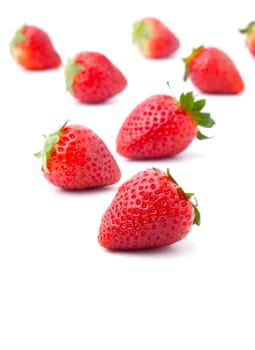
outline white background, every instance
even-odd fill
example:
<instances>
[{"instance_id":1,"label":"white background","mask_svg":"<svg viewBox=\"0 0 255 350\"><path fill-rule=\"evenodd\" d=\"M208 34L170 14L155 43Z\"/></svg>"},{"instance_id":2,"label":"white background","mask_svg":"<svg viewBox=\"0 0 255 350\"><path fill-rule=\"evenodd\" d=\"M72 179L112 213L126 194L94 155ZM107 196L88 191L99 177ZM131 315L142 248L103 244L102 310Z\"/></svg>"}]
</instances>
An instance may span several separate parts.
<instances>
[{"instance_id":1,"label":"white background","mask_svg":"<svg viewBox=\"0 0 255 350\"><path fill-rule=\"evenodd\" d=\"M195 350L236 349L255 350L254 324L255 307L254 266L255 261L254 248L254 140L255 62L245 46L245 37L237 31L254 19L254 1L162 1L80 1L29 1L10 0L0 2L0 167L1 206L0 223L0 350L76 350L87 349L126 350L156 349L163 350ZM113 198L119 185L137 172L155 165L163 170L169 167L173 175L186 191L196 193L202 218L201 227L195 227L183 241L167 248L133 253L111 253L98 246L97 237L101 217ZM115 149L115 137L123 120L139 102L155 93L172 93L176 96L193 90L197 97L208 99L205 108L216 122L215 128L203 132L215 137L204 141L195 140L186 151L173 159L139 162L128 161L117 155ZM64 192L50 185L41 173L41 162L32 155L41 149L44 134L50 133L67 119L91 127L105 142L114 155L122 171L122 178L118 184L104 189L74 193ZM69 57L82 50L95 50L104 53L121 69L128 79L128 88L106 104L92 106L79 104L64 89L64 65ZM184 64L181 60L200 44L220 47L233 58L245 82L245 91L239 96L204 95L194 88L190 81L183 83ZM60 69L46 72L26 72L14 62L9 52L9 43L16 29L23 23L38 25L49 33L64 62ZM152 61L144 59L133 46L130 35L134 21L148 15L158 17L168 25L180 39L181 47L173 57L163 60ZM170 82L172 92L167 89L166 81Z\"/></svg>"}]
</instances>

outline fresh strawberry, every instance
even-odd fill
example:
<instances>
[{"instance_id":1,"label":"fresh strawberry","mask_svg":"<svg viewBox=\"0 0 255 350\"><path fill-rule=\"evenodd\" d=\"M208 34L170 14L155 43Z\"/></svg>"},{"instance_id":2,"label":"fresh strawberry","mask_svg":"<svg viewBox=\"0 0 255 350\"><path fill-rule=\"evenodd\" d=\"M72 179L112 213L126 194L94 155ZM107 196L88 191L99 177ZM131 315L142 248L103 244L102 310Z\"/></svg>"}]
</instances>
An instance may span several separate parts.
<instances>
[{"instance_id":1,"label":"fresh strawberry","mask_svg":"<svg viewBox=\"0 0 255 350\"><path fill-rule=\"evenodd\" d=\"M183 60L185 64L185 70L184 81L186 81L189 76L193 84L201 91L205 93L218 94L240 94L244 89L244 82L233 60L223 51L217 48L200 46L200 47L193 49L191 54Z\"/></svg>"},{"instance_id":2,"label":"fresh strawberry","mask_svg":"<svg viewBox=\"0 0 255 350\"><path fill-rule=\"evenodd\" d=\"M82 102L91 103L101 103L111 98L124 90L127 85L127 80L121 71L103 54L96 52L90 52L87 51L76 54L74 58L69 60L66 66L65 74L67 90L76 98Z\"/></svg>"},{"instance_id":3,"label":"fresh strawberry","mask_svg":"<svg viewBox=\"0 0 255 350\"><path fill-rule=\"evenodd\" d=\"M197 200L194 204L191 200L194 194L184 192L170 174L169 168L166 173L154 168L150 168L136 174L120 186L116 194L108 208L102 217L99 231L98 240L100 245L111 250L130 250L150 248L170 245L183 239L191 230L193 224L200 225L200 215L197 205Z\"/></svg>"},{"instance_id":4,"label":"fresh strawberry","mask_svg":"<svg viewBox=\"0 0 255 350\"><path fill-rule=\"evenodd\" d=\"M122 124L117 136L116 143L116 149L119 154L130 159L144 159L153 158L172 157L183 151L188 147L195 137L201 140L207 138L198 128L198 125L209 128L215 124L209 113L205 113L201 111L206 103L204 99L195 101L192 91L181 95L179 101L168 95L154 95L146 99L135 107L133 111L129 114Z\"/></svg>"},{"instance_id":5,"label":"fresh strawberry","mask_svg":"<svg viewBox=\"0 0 255 350\"><path fill-rule=\"evenodd\" d=\"M42 170L47 180L54 185L69 190L80 190L95 187L101 187L113 184L119 181L121 174L120 170L113 156L106 145L100 137L87 127L80 125L69 125L65 124L59 128L59 129L45 137L45 141L42 151L34 155L42 160Z\"/></svg>"},{"instance_id":6,"label":"fresh strawberry","mask_svg":"<svg viewBox=\"0 0 255 350\"><path fill-rule=\"evenodd\" d=\"M148 58L163 58L168 56L174 53L179 48L180 44L180 40L163 22L156 18L152 17L146 17L135 22L133 26L132 37L133 43L137 48L142 55Z\"/></svg>"},{"instance_id":7,"label":"fresh strawberry","mask_svg":"<svg viewBox=\"0 0 255 350\"><path fill-rule=\"evenodd\" d=\"M48 34L43 30L35 26L26 24L19 28L16 32L10 44L10 50L14 60L24 68L28 70L41 70L54 68L58 68L62 62L59 54L55 49L51 40Z\"/></svg>"},{"instance_id":8,"label":"fresh strawberry","mask_svg":"<svg viewBox=\"0 0 255 350\"><path fill-rule=\"evenodd\" d=\"M251 54L255 57L255 21L251 21L245 28L239 30L239 32L246 35L246 44Z\"/></svg>"}]
</instances>

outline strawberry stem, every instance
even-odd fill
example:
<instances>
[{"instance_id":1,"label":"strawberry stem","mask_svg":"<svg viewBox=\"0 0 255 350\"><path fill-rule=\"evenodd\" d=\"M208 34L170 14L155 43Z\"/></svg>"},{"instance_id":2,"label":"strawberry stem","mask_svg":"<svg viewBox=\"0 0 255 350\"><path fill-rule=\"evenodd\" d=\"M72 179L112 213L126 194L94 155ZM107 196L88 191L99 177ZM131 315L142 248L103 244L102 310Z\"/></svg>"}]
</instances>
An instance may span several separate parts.
<instances>
[{"instance_id":1,"label":"strawberry stem","mask_svg":"<svg viewBox=\"0 0 255 350\"><path fill-rule=\"evenodd\" d=\"M22 26L16 30L16 31L10 43L10 48L12 49L16 47L19 43L24 42L28 39L27 38L23 33L24 27L26 25L24 25Z\"/></svg>"},{"instance_id":2,"label":"strawberry stem","mask_svg":"<svg viewBox=\"0 0 255 350\"><path fill-rule=\"evenodd\" d=\"M189 201L194 209L195 216L194 217L193 224L195 224L199 226L201 222L201 216L199 211L197 207L198 207L198 202L195 196L194 197L194 193L189 193L184 191L183 189L177 182L170 173L170 171L168 167L166 173L171 180L173 182L176 184L177 188ZM194 201L194 203L192 202ZM193 201L192 200L193 198Z\"/></svg>"},{"instance_id":3,"label":"strawberry stem","mask_svg":"<svg viewBox=\"0 0 255 350\"><path fill-rule=\"evenodd\" d=\"M65 77L66 87L68 91L72 93L73 89L73 82L75 77L77 73L78 73L85 69L84 68L82 65L78 64L75 62L75 58L71 59L69 58L67 63L66 66L65 73Z\"/></svg>"},{"instance_id":4,"label":"strawberry stem","mask_svg":"<svg viewBox=\"0 0 255 350\"><path fill-rule=\"evenodd\" d=\"M184 93L181 94L179 100L179 106L185 110L189 113L190 113L197 125L207 128L212 128L215 124L215 122L211 117L209 113L202 112L202 110L206 104L206 100L202 99L195 101L195 96L194 98L193 92L189 92L184 94ZM208 139L208 137L207 136L202 134L203 133L199 130L198 129L197 137L199 140Z\"/></svg>"},{"instance_id":5,"label":"strawberry stem","mask_svg":"<svg viewBox=\"0 0 255 350\"><path fill-rule=\"evenodd\" d=\"M239 29L239 32L243 34L247 34L252 31L252 30L255 25L255 21L253 21L249 23L245 28L241 29Z\"/></svg>"},{"instance_id":6,"label":"strawberry stem","mask_svg":"<svg viewBox=\"0 0 255 350\"><path fill-rule=\"evenodd\" d=\"M67 120L66 122L55 131L46 136L44 134L45 140L44 145L42 150L34 154L34 156L38 158L42 158L42 168L45 172L49 173L49 170L47 166L47 163L52 151L54 146L60 139L61 133L63 129L64 129L68 122Z\"/></svg>"},{"instance_id":7,"label":"strawberry stem","mask_svg":"<svg viewBox=\"0 0 255 350\"><path fill-rule=\"evenodd\" d=\"M152 24L149 22L138 21L133 24L132 39L133 42L136 46L141 47L143 46L143 42L151 37Z\"/></svg>"},{"instance_id":8,"label":"strawberry stem","mask_svg":"<svg viewBox=\"0 0 255 350\"><path fill-rule=\"evenodd\" d=\"M185 81L187 81L189 73L189 68L190 64L194 57L198 55L198 53L205 47L202 45L198 47L193 49L192 50L191 54L185 58L182 59L185 65L185 71L183 79Z\"/></svg>"}]
</instances>

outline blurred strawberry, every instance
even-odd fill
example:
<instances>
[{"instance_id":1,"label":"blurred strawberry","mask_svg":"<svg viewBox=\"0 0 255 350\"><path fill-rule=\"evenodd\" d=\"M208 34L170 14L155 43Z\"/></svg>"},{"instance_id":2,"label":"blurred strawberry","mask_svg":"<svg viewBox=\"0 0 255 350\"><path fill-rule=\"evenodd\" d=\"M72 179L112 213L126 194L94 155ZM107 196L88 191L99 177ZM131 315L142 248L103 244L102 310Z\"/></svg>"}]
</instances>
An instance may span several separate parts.
<instances>
[{"instance_id":1,"label":"blurred strawberry","mask_svg":"<svg viewBox=\"0 0 255 350\"><path fill-rule=\"evenodd\" d=\"M190 55L183 59L185 66L184 82L189 76L194 86L196 86L201 91L205 93L218 94L240 94L244 89L244 82L233 60L223 51L217 48L200 46L200 47L193 49Z\"/></svg>"},{"instance_id":2,"label":"blurred strawberry","mask_svg":"<svg viewBox=\"0 0 255 350\"><path fill-rule=\"evenodd\" d=\"M179 48L180 44L179 38L161 21L159 19L152 17L147 17L142 19L135 22L133 26L132 39L134 44L142 55L149 58L163 58L168 56L172 54Z\"/></svg>"},{"instance_id":3,"label":"blurred strawberry","mask_svg":"<svg viewBox=\"0 0 255 350\"><path fill-rule=\"evenodd\" d=\"M90 52L87 51L76 54L74 58L68 61L65 72L66 86L67 90L76 98L82 102L91 103L101 103L113 97L124 90L127 85L127 80L121 71L103 54L96 52Z\"/></svg>"},{"instance_id":4,"label":"blurred strawberry","mask_svg":"<svg viewBox=\"0 0 255 350\"><path fill-rule=\"evenodd\" d=\"M62 62L60 56L54 47L50 37L45 31L35 26L25 24L16 31L14 36L10 44L10 50L11 54L16 62L24 68L28 70L41 70L45 69L58 68Z\"/></svg>"}]
</instances>

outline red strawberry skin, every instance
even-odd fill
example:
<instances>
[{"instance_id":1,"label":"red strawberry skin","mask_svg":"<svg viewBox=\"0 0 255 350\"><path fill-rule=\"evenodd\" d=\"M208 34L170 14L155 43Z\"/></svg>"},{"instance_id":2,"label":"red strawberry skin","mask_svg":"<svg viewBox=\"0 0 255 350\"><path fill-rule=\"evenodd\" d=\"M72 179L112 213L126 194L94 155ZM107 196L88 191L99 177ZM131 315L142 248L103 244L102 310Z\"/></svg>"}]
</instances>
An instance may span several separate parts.
<instances>
[{"instance_id":1,"label":"red strawberry skin","mask_svg":"<svg viewBox=\"0 0 255 350\"><path fill-rule=\"evenodd\" d=\"M41 152L36 156L44 158L42 170L46 179L52 184L67 190L80 190L88 188L107 186L118 182L121 176L120 170L116 161L106 145L101 138L90 129L84 126L75 124L68 126L64 125L55 133L50 134L46 139L45 143L45 147L46 152ZM51 140L57 140L57 142L51 144ZM50 144L50 151L48 151L48 144Z\"/></svg>"},{"instance_id":2,"label":"red strawberry skin","mask_svg":"<svg viewBox=\"0 0 255 350\"><path fill-rule=\"evenodd\" d=\"M11 42L10 47L11 53L16 62L28 70L41 70L45 69L58 68L62 63L60 56L53 45L52 41L48 34L42 29L32 25L25 25L18 29L15 34Z\"/></svg>"},{"instance_id":3,"label":"red strawberry skin","mask_svg":"<svg viewBox=\"0 0 255 350\"><path fill-rule=\"evenodd\" d=\"M123 73L104 55L98 52L91 52L85 51L77 54L73 60L69 60L66 67L66 82L67 90L76 98L82 102L91 103L101 103L113 97L124 90L127 85L127 80Z\"/></svg>"},{"instance_id":4,"label":"red strawberry skin","mask_svg":"<svg viewBox=\"0 0 255 350\"><path fill-rule=\"evenodd\" d=\"M214 47L202 47L194 50L193 56L183 60L186 61L187 76L189 76L193 84L204 93L221 94L240 94L244 89L244 82L236 66L231 58L223 51Z\"/></svg>"},{"instance_id":5,"label":"red strawberry skin","mask_svg":"<svg viewBox=\"0 0 255 350\"><path fill-rule=\"evenodd\" d=\"M141 159L171 157L181 152L187 148L196 136L198 131L197 125L190 113L180 107L175 99L168 95L164 95L160 94L151 96L138 105L128 116L122 125L117 136L116 145L116 149L119 154L130 159Z\"/></svg>"},{"instance_id":6,"label":"red strawberry skin","mask_svg":"<svg viewBox=\"0 0 255 350\"><path fill-rule=\"evenodd\" d=\"M253 30L247 38L247 46L251 54L255 57L255 25L254 23Z\"/></svg>"},{"instance_id":7,"label":"red strawberry skin","mask_svg":"<svg viewBox=\"0 0 255 350\"><path fill-rule=\"evenodd\" d=\"M136 174L120 186L110 205L102 217L98 237L99 244L103 247L112 250L130 250L141 249L165 246L175 243L183 239L189 233L194 222L195 215L193 206L182 191L180 191L176 183L172 181L166 174L156 169L147 169Z\"/></svg>"},{"instance_id":8,"label":"red strawberry skin","mask_svg":"<svg viewBox=\"0 0 255 350\"><path fill-rule=\"evenodd\" d=\"M176 34L171 31L162 21L154 17L147 17L142 19L135 22L133 28L132 36L133 42L142 55L148 58L163 58L169 56L175 52L180 46L180 41Z\"/></svg>"}]
</instances>

